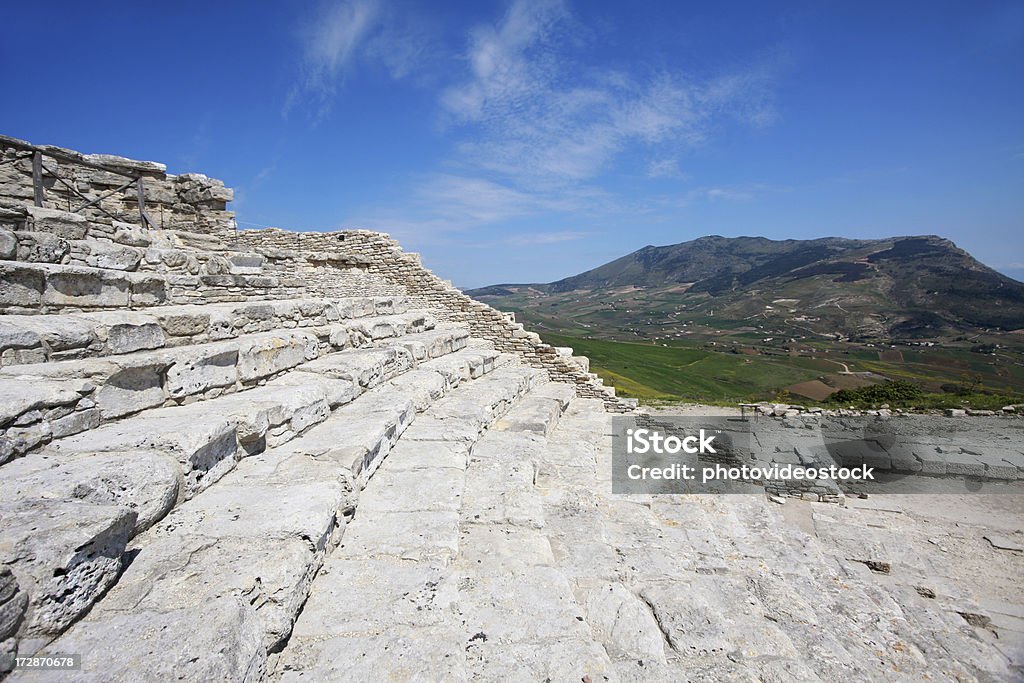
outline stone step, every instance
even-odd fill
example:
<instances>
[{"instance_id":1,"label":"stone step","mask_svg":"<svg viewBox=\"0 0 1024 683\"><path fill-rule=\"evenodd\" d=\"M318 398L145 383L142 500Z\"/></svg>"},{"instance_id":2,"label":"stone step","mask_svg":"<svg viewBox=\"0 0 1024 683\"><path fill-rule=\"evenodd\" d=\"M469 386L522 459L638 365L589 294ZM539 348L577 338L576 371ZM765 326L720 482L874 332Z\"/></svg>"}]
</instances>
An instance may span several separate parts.
<instances>
[{"instance_id":1,"label":"stone step","mask_svg":"<svg viewBox=\"0 0 1024 683\"><path fill-rule=\"evenodd\" d=\"M511 367L501 369L436 403L412 423L362 491L353 517L339 546L326 560L286 647L274 665L282 680L327 680L342 676L354 680L390 679L413 680L464 680L466 636L455 611L458 595L458 578L452 566L460 550L460 520L466 469L479 434L509 409L539 379L537 370ZM450 441L440 437L434 427L421 428L421 423L434 420L451 423L451 432L476 434L472 440ZM478 415L462 415L461 409L468 397L491 417L483 423Z\"/></svg>"},{"instance_id":2,"label":"stone step","mask_svg":"<svg viewBox=\"0 0 1024 683\"><path fill-rule=\"evenodd\" d=\"M100 665L56 677L61 680L158 679L168 671L201 679L258 680L265 674L267 656L283 648L323 558L337 544L359 499L360 484L365 482L367 448L383 458L391 450L416 412L402 388L386 384L371 390L299 438L245 461L209 490L179 508L132 544L134 559L108 594L79 622L49 646L48 650L89 651ZM210 626L192 620L205 621L212 608L231 618L212 617ZM518 382L520 378L507 376L496 382Z\"/></svg>"},{"instance_id":3,"label":"stone step","mask_svg":"<svg viewBox=\"0 0 1024 683\"><path fill-rule=\"evenodd\" d=\"M128 273L98 268L53 264L0 261L0 313L29 313L58 311L69 308L88 309L112 308L117 309L152 307L169 302L169 282L163 275Z\"/></svg>"},{"instance_id":4,"label":"stone step","mask_svg":"<svg viewBox=\"0 0 1024 683\"><path fill-rule=\"evenodd\" d=\"M343 357L348 373L325 376L301 368L256 388L194 404L157 409L54 442L44 450L3 466L4 485L0 492L0 517L6 521L0 534L0 562L10 566L32 599L31 605L58 601L76 615L87 609L120 570L120 554L110 549L111 560L96 569L82 565L94 575L87 580L42 582L42 575L60 577L71 559L63 559L60 524L70 523L71 517L41 515L35 531L54 540L43 552L28 544L39 541L13 533L22 527L6 520L30 519L29 512L66 499L110 510L111 525L117 520L117 542L126 541L163 519L177 504L208 495L206 490L234 470L243 473L268 459L267 452L283 457L323 443L337 461L342 451L351 455L345 466L353 482L369 476L377 458L387 453L387 439L396 438L416 413L407 388L386 382L415 365L404 346L344 350L331 356ZM375 390L359 383L360 367L378 367L386 357L407 359L389 362L387 372L373 375ZM50 627L33 627L42 639L56 635L68 622L63 617ZM363 447L358 429L360 415L370 431L382 438ZM482 365L481 352L466 350L455 353L461 363ZM333 428L315 429L330 416L332 407L349 404L334 412ZM293 451L282 450L286 443L305 434ZM20 568L26 560L25 578Z\"/></svg>"},{"instance_id":5,"label":"stone step","mask_svg":"<svg viewBox=\"0 0 1024 683\"><path fill-rule=\"evenodd\" d=\"M433 318L424 311L410 311L400 314L359 318L322 327L289 329L243 335L230 340L102 357L0 367L0 455L6 452L8 460L52 439L71 435L126 416L157 407L205 400L245 389L312 360L304 370L315 373L334 362L362 362L365 356L344 357L315 360L326 351L377 344L434 326ZM454 338L464 339L465 331L447 328L436 335L439 340L450 339L447 345L439 341L435 353L455 348ZM416 362L408 352L404 352L410 363Z\"/></svg>"},{"instance_id":6,"label":"stone step","mask_svg":"<svg viewBox=\"0 0 1024 683\"><path fill-rule=\"evenodd\" d=\"M59 226L49 221L43 221L37 225L43 229L17 230L7 233L13 244L12 260L35 263L45 263L92 267L118 271L135 272L173 273L195 275L257 275L262 274L266 260L262 255L249 252L228 252L222 244L189 245L173 231L149 230L123 224L109 238L86 235L88 223L79 226L66 224Z\"/></svg>"},{"instance_id":7,"label":"stone step","mask_svg":"<svg viewBox=\"0 0 1024 683\"><path fill-rule=\"evenodd\" d=\"M242 274L193 275L189 274L127 272L105 268L47 263L33 263L17 261L0 261L0 314L30 314L82 310L125 309L143 309L166 305L302 298L307 293L300 279L286 285L278 276Z\"/></svg>"},{"instance_id":8,"label":"stone step","mask_svg":"<svg viewBox=\"0 0 1024 683\"><path fill-rule=\"evenodd\" d=\"M72 314L0 316L0 366L122 354L142 350L189 345L233 338L246 334L288 328L320 327L355 318L403 313L409 309L403 297L355 297L338 299L322 298L198 305L166 306L140 311L116 310Z\"/></svg>"}]
</instances>

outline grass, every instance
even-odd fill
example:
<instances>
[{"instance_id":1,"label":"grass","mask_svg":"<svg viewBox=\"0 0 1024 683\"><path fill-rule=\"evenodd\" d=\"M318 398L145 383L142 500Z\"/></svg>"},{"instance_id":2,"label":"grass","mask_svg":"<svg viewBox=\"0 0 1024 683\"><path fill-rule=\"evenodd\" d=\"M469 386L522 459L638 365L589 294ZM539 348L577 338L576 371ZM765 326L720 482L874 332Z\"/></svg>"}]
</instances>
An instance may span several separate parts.
<instances>
[{"instance_id":1,"label":"grass","mask_svg":"<svg viewBox=\"0 0 1024 683\"><path fill-rule=\"evenodd\" d=\"M620 396L637 399L646 404L696 401L713 404L730 404L768 400L812 404L820 403L785 393L785 387L820 377L836 370L837 366L824 359L783 355L744 355L707 349L693 342L673 340L667 345L583 338L557 334L542 333L543 340L555 346L571 346L576 353L590 358L592 370L614 387ZM955 408L998 409L1004 405L1024 402L1017 367L1006 377L996 378L988 366L984 375L962 368L943 367L924 362L915 354L911 356L915 362L894 363L877 360L877 351L863 354L876 360L854 360L855 354L839 356L859 370L870 370L891 378L910 382L924 390L920 396L912 399L879 401L867 400L842 403L862 408L878 407L877 403L888 403L893 407L928 409ZM969 365L985 362L975 354L954 351L943 352ZM945 393L937 390L945 382L968 388L960 393Z\"/></svg>"},{"instance_id":2,"label":"grass","mask_svg":"<svg viewBox=\"0 0 1024 683\"><path fill-rule=\"evenodd\" d=\"M815 378L821 374L820 361L782 356L776 357L745 356L678 345L666 347L648 344L577 338L543 333L544 340L552 345L573 347L576 353L590 358L592 369L624 397L636 398L645 403L692 401L723 403L769 399L784 386Z\"/></svg>"}]
</instances>

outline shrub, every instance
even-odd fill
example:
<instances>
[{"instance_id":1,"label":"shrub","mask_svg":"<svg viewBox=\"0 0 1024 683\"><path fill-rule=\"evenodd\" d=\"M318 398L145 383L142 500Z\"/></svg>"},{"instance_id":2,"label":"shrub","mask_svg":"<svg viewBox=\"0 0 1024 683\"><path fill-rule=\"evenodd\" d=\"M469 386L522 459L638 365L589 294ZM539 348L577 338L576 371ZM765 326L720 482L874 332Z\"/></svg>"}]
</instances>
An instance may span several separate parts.
<instances>
[{"instance_id":1,"label":"shrub","mask_svg":"<svg viewBox=\"0 0 1024 683\"><path fill-rule=\"evenodd\" d=\"M921 398L923 394L921 388L909 382L902 380L895 380L868 386L855 389L846 389L838 391L829 397L829 401L835 403L870 404L891 403L911 401Z\"/></svg>"}]
</instances>

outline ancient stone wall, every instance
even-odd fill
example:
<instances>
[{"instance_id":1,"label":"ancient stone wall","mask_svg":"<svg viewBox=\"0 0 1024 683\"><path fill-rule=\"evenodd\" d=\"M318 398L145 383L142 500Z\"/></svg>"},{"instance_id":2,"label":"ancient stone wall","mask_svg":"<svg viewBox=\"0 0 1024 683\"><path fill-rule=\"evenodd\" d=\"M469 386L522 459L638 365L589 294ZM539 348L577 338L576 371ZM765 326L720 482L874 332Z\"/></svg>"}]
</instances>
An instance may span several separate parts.
<instances>
[{"instance_id":1,"label":"ancient stone wall","mask_svg":"<svg viewBox=\"0 0 1024 683\"><path fill-rule=\"evenodd\" d=\"M361 230L297 233L274 228L238 231L226 204L234 194L220 182L199 174L169 175L163 165L107 155L86 155L62 148L39 146L0 136L0 267L5 281L0 289L0 313L25 313L82 310L115 306L138 308L161 305L294 298L306 296L334 297L407 295L411 302L430 309L440 320L465 324L475 336L492 341L500 351L515 353L531 366L544 369L552 380L573 384L581 397L600 398L611 411L627 411L633 409L591 372L587 360L546 344L507 314L474 300L423 267L417 254L404 252L387 234ZM34 206L32 156L41 151L45 198L41 207ZM136 188L123 173L142 178L148 225L139 212Z\"/></svg>"},{"instance_id":2,"label":"ancient stone wall","mask_svg":"<svg viewBox=\"0 0 1024 683\"><path fill-rule=\"evenodd\" d=\"M586 359L578 359L542 342L539 335L528 331L509 314L501 312L468 296L424 267L418 254L404 252L398 243L386 234L362 230L352 230L324 233L298 233L272 229L239 231L234 242L236 246L260 253L277 251L307 254L327 262L358 264L369 274L378 276L406 293L412 302L430 308L442 320L466 324L473 335L490 340L502 351L516 353L530 365L546 370L551 380L574 384L580 397L601 398L609 410L626 412L632 410L632 406L615 397L613 389L602 385L595 375L591 374ZM333 279L321 273L310 285L329 288ZM331 292L317 290L321 295Z\"/></svg>"},{"instance_id":3,"label":"ancient stone wall","mask_svg":"<svg viewBox=\"0 0 1024 683\"><path fill-rule=\"evenodd\" d=\"M188 231L228 237L234 230L234 213L226 210L226 203L232 200L234 192L219 181L194 173L176 175L166 174L166 165L154 162L133 160L106 154L82 154L76 151L52 146L37 146L42 153L42 180L45 191L44 207L75 212L88 219L95 236L113 236L120 228L116 222L139 224L138 195L130 176L142 177L145 206L155 228ZM0 135L0 202L26 205L34 202L32 154L29 143ZM94 201L91 206L82 206Z\"/></svg>"}]
</instances>

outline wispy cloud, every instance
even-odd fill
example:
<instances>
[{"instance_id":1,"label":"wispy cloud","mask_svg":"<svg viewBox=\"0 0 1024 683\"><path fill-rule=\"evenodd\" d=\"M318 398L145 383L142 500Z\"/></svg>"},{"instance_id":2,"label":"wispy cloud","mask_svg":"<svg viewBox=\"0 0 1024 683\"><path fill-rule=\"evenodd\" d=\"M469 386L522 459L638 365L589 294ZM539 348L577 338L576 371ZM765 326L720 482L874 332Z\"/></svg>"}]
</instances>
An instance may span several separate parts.
<instances>
[{"instance_id":1,"label":"wispy cloud","mask_svg":"<svg viewBox=\"0 0 1024 683\"><path fill-rule=\"evenodd\" d=\"M355 59L361 45L379 20L381 10L379 0L344 0L336 3L323 3L308 18L300 30L304 50L303 73L299 80L288 93L284 108L285 116L304 97L311 97L319 111L317 116L322 117L329 108L339 82L343 80Z\"/></svg>"},{"instance_id":2,"label":"wispy cloud","mask_svg":"<svg viewBox=\"0 0 1024 683\"><path fill-rule=\"evenodd\" d=\"M685 173L680 169L678 160L670 158L668 159L659 159L653 160L648 163L646 174L648 178L654 179L667 178L680 179L684 180L690 178L689 174Z\"/></svg>"},{"instance_id":3,"label":"wispy cloud","mask_svg":"<svg viewBox=\"0 0 1024 683\"><path fill-rule=\"evenodd\" d=\"M393 80L403 79L410 76L430 60L430 40L424 27L427 22L409 11L400 12L386 0L325 0L307 17L299 30L303 51L301 74L287 95L283 110L284 116L301 103L311 105L315 111L314 119L319 120L328 114L338 90L359 63L381 66Z\"/></svg>"},{"instance_id":4,"label":"wispy cloud","mask_svg":"<svg viewBox=\"0 0 1024 683\"><path fill-rule=\"evenodd\" d=\"M440 102L455 124L469 127L473 133L458 146L462 159L480 169L537 184L586 181L605 171L616 156L632 146L688 148L705 140L715 118L728 116L751 125L766 125L776 117L772 101L773 70L766 65L701 81L680 73L664 72L638 74L588 68L574 61L572 46L580 43L580 30L564 3L557 0L515 1L497 26L479 26L471 32L466 59L469 72L464 80L444 91Z\"/></svg>"},{"instance_id":5,"label":"wispy cloud","mask_svg":"<svg viewBox=\"0 0 1024 683\"><path fill-rule=\"evenodd\" d=\"M554 192L523 190L508 184L482 178L452 174L433 174L418 183L409 201L398 207L384 210L372 208L355 214L345 221L345 225L389 232L398 237L412 240L419 244L448 242L455 235L481 228L541 217L556 221L558 216L575 216L600 213L609 210L611 200L602 190L584 187ZM587 233L563 230L543 233L522 233L508 238L507 244L548 244L580 237Z\"/></svg>"},{"instance_id":6,"label":"wispy cloud","mask_svg":"<svg viewBox=\"0 0 1024 683\"><path fill-rule=\"evenodd\" d=\"M556 231L552 232L527 233L511 236L505 240L505 243L516 246L523 246L546 245L578 240L589 236L593 233L582 231Z\"/></svg>"}]
</instances>

